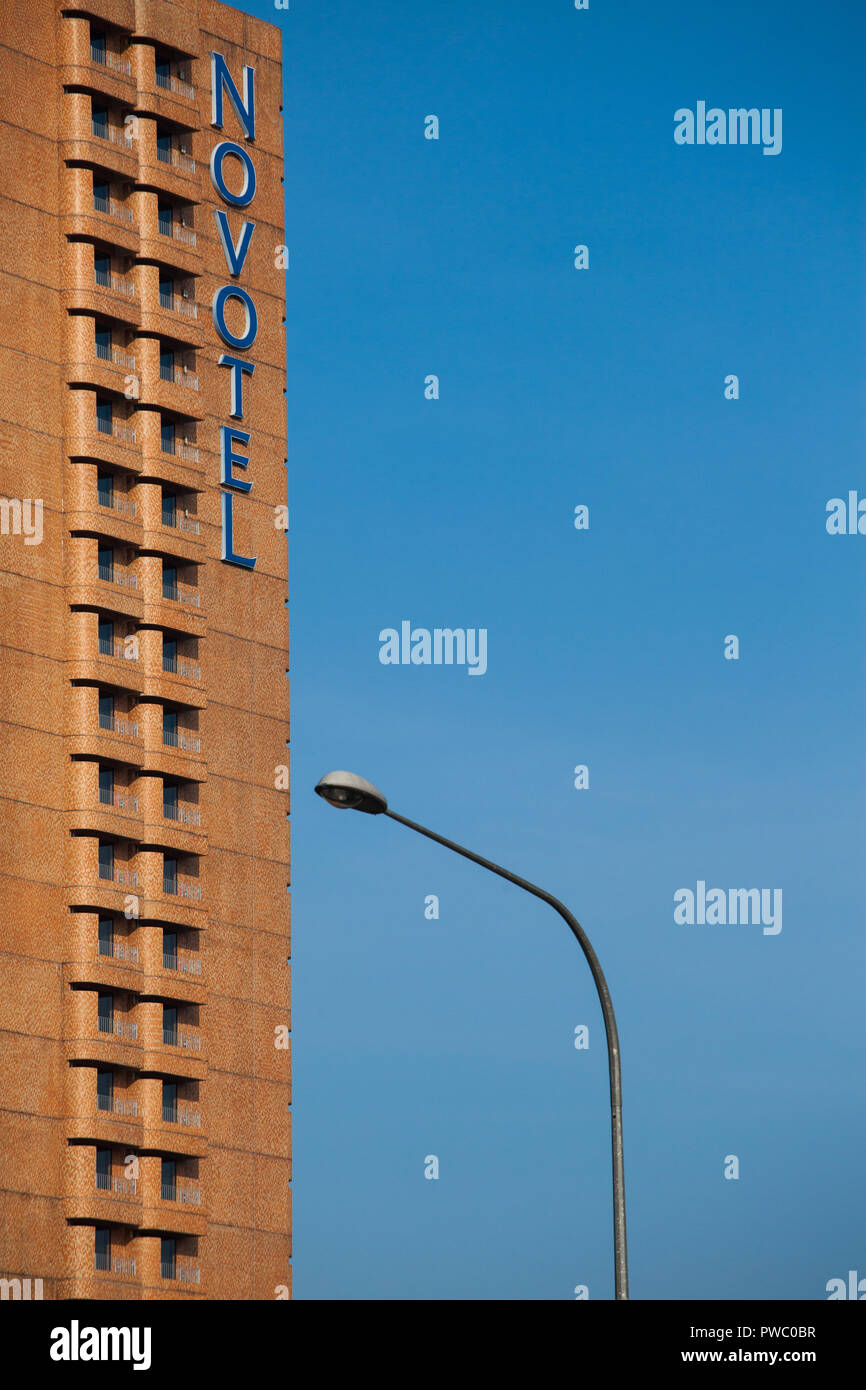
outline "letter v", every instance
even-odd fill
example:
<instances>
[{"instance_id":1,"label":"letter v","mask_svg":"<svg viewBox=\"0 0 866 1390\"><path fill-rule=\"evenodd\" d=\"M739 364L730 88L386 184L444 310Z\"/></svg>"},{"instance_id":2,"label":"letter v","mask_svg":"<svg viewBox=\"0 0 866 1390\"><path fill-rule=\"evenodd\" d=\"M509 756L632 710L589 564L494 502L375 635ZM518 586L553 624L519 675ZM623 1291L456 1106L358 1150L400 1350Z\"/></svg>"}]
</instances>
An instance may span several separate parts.
<instances>
[{"instance_id":1,"label":"letter v","mask_svg":"<svg viewBox=\"0 0 866 1390\"><path fill-rule=\"evenodd\" d=\"M220 209L214 209L214 214L217 225L217 229L227 265L232 276L240 275L248 250L255 224L250 221L245 221L242 226L239 243L235 246L230 232L226 213Z\"/></svg>"}]
</instances>

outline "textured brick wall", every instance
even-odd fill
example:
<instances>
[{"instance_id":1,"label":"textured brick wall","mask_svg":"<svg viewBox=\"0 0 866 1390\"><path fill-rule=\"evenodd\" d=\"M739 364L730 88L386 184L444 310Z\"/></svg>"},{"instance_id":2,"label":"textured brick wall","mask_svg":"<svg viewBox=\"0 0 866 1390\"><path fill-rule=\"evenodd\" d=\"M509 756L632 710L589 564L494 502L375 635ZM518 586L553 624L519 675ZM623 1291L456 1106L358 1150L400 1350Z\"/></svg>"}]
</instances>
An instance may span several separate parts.
<instances>
[{"instance_id":1,"label":"textured brick wall","mask_svg":"<svg viewBox=\"0 0 866 1390\"><path fill-rule=\"evenodd\" d=\"M274 516L286 495L284 290L274 251L284 242L280 46L277 29L208 0L93 0L70 16L54 5L7 0L0 46L0 184L5 235L0 250L0 499L41 499L41 542L0 533L0 1127L0 1273L43 1278L45 1296L269 1298L290 1282L290 1062L275 1040L289 1020L288 795L275 787L275 768L288 759L286 543ZM255 299L260 327L244 389L253 491L235 502L235 550L259 557L254 573L220 563L219 427L229 422L229 373L216 364L224 347L210 320L210 299L229 278L212 215L223 206L235 235L245 215L257 224L240 281ZM243 139L229 102L222 132L210 128L210 49L222 51L237 82L245 62L256 68L256 198L245 214L219 203L206 167L219 138ZM163 1277L160 1236L175 1235L179 1268L200 1270L197 1283ZM161 376L159 349L172 346L199 385ZM191 521L181 529L162 522L162 489L175 490ZM132 144L93 135L93 104L108 108L111 128L132 131ZM95 1269L94 1226L109 1226L116 1269ZM168 164L157 157L156 132L171 132L193 159ZM160 303L159 278L170 270L189 297L178 309ZM174 1079L186 1123L165 1122L161 1082ZM184 1202L161 1191L161 1158L174 1156ZM177 780L185 819L164 817L163 779ZM184 77L169 90L155 81L155 46ZM157 206L169 201L186 225L178 237L160 232ZM173 856L190 897L164 891L164 857ZM90 21L106 30L110 63L91 61ZM97 1108L97 1070L115 1075L112 1108ZM163 1037L163 1006L176 1006L184 1046ZM114 955L98 950L98 918L114 915ZM162 448L161 421L175 420L178 440L195 441L171 454ZM96 476L112 473L119 506L99 505ZM163 964L164 930L175 931L184 968ZM164 706L176 707L182 743L163 741ZM115 878L99 877L99 840L113 842ZM118 727L99 725L99 694L113 693ZM163 595L163 562L175 567L184 598ZM97 429L96 403L109 399L118 430ZM163 667L163 637L178 640L180 670ZM112 1148L108 1179L96 1181L96 1146ZM93 254L109 255L112 284L96 283ZM112 1032L100 1024L97 998L114 995ZM112 358L95 351L95 326L111 328ZM113 621L114 649L98 650L99 621ZM99 768L114 770L115 803L99 790ZM110 186L110 211L94 205L94 180ZM98 554L113 547L110 581L98 569Z\"/></svg>"}]
</instances>

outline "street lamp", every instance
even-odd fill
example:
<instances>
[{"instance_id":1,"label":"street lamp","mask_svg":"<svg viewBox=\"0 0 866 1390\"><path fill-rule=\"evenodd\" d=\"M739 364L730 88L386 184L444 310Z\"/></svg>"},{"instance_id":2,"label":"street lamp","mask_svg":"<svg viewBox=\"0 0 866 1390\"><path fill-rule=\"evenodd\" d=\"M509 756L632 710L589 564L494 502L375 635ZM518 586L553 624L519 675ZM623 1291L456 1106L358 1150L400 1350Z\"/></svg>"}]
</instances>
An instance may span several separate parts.
<instances>
[{"instance_id":1,"label":"street lamp","mask_svg":"<svg viewBox=\"0 0 866 1390\"><path fill-rule=\"evenodd\" d=\"M595 981L604 1020L608 1053L611 1114L614 1237L615 1295L617 1300L628 1300L628 1281L622 1113L620 1048L613 1006L605 978L591 943L580 925L564 904L546 891L462 846L390 810L383 794L365 779L345 771L327 773L315 787L316 793L337 809L355 809L371 815L382 814L469 859L544 901L554 908L566 922L582 949Z\"/></svg>"}]
</instances>

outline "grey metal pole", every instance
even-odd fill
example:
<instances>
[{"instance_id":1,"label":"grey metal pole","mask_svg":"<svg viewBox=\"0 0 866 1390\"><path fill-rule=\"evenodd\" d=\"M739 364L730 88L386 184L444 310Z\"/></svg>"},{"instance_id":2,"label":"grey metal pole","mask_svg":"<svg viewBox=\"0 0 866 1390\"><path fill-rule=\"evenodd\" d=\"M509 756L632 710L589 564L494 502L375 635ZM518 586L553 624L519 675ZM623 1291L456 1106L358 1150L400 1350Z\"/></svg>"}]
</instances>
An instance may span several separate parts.
<instances>
[{"instance_id":1,"label":"grey metal pole","mask_svg":"<svg viewBox=\"0 0 866 1390\"><path fill-rule=\"evenodd\" d=\"M382 814L446 847L487 869L544 901L554 908L567 923L586 957L596 985L604 1020L608 1052L611 1117L615 1280L615 1296L617 1300L628 1300L628 1278L623 1141L620 1049L614 1011L608 987L598 959L586 934L571 912L554 896L526 880L460 845L386 808Z\"/></svg>"}]
</instances>

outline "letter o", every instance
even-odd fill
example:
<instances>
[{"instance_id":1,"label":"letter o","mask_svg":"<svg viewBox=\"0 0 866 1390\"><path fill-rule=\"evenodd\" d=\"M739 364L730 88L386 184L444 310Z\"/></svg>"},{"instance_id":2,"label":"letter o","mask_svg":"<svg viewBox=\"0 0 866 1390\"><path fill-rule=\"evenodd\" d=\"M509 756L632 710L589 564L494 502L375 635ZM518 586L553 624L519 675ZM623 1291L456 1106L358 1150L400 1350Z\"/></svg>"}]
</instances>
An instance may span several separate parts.
<instances>
[{"instance_id":1,"label":"letter o","mask_svg":"<svg viewBox=\"0 0 866 1390\"><path fill-rule=\"evenodd\" d=\"M243 287L236 285L223 285L215 294L212 304L212 320L217 332L226 344L236 349L245 350L251 347L257 335L257 313L251 297ZM232 335L225 324L225 303L230 298L238 299L243 303L245 310L245 327L243 335L239 337Z\"/></svg>"},{"instance_id":2,"label":"letter o","mask_svg":"<svg viewBox=\"0 0 866 1390\"><path fill-rule=\"evenodd\" d=\"M221 141L212 150L210 160L210 172L212 183L222 198L233 206L244 207L250 203L255 195L256 187L256 178L254 165L248 151L238 144L230 141ZM225 182L223 171L223 163L226 155L234 155L244 166L244 184L241 192L237 195L230 192Z\"/></svg>"}]
</instances>

